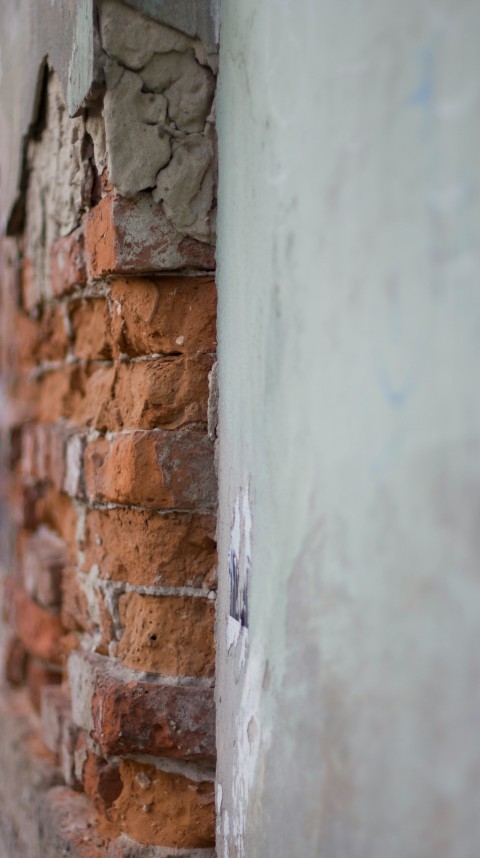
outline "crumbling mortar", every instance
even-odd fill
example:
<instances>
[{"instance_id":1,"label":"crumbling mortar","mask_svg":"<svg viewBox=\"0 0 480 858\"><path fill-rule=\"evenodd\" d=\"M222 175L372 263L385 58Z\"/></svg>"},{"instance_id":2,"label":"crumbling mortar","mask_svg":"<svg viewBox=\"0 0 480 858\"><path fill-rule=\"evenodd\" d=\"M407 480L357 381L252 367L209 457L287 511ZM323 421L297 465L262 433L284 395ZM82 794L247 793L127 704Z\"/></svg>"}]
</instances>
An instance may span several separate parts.
<instances>
[{"instance_id":1,"label":"crumbling mortar","mask_svg":"<svg viewBox=\"0 0 480 858\"><path fill-rule=\"evenodd\" d=\"M215 779L215 772L213 767L191 761L184 761L171 758L156 756L145 754L132 754L130 755L125 755L124 759L129 759L144 764L154 766L157 770L175 774L181 775L193 781L198 782L207 781L212 783Z\"/></svg>"},{"instance_id":2,"label":"crumbling mortar","mask_svg":"<svg viewBox=\"0 0 480 858\"><path fill-rule=\"evenodd\" d=\"M104 592L114 591L120 595L132 592L142 595L148 595L162 597L176 596L180 597L199 598L213 600L212 593L215 598L215 592L210 588L198 588L186 586L175 587L157 586L143 586L135 585L125 582L99 578L97 583L99 588ZM96 568L98 575L98 566L94 565L91 569Z\"/></svg>"}]
</instances>

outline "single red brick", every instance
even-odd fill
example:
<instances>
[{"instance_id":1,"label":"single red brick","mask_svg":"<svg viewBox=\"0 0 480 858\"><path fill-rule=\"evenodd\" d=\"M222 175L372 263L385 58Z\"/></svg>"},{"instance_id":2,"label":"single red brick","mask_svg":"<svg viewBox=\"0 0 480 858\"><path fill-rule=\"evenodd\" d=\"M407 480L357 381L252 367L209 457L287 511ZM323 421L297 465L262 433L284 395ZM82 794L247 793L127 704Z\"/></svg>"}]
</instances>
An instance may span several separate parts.
<instances>
[{"instance_id":1,"label":"single red brick","mask_svg":"<svg viewBox=\"0 0 480 858\"><path fill-rule=\"evenodd\" d=\"M71 305L70 314L74 339L74 352L77 357L88 359L109 359L112 354L112 343L110 331L110 319L108 305L104 298L93 298L75 302Z\"/></svg>"},{"instance_id":2,"label":"single red brick","mask_svg":"<svg viewBox=\"0 0 480 858\"><path fill-rule=\"evenodd\" d=\"M71 291L76 286L85 285L87 277L85 261L83 229L80 227L69 235L61 238L51 246L51 282L53 295L61 296Z\"/></svg>"},{"instance_id":3,"label":"single red brick","mask_svg":"<svg viewBox=\"0 0 480 858\"><path fill-rule=\"evenodd\" d=\"M83 570L88 573L93 565L98 566L100 577L139 586L189 586L210 589L215 586L216 568L215 517L211 515L172 512L161 513L125 508L106 510L88 510L86 521Z\"/></svg>"},{"instance_id":4,"label":"single red brick","mask_svg":"<svg viewBox=\"0 0 480 858\"><path fill-rule=\"evenodd\" d=\"M37 351L38 360L43 361L56 361L63 360L67 353L69 346L69 336L63 306L55 304L45 309L41 318L40 325L41 333Z\"/></svg>"},{"instance_id":5,"label":"single red brick","mask_svg":"<svg viewBox=\"0 0 480 858\"><path fill-rule=\"evenodd\" d=\"M81 409L85 399L86 372L83 367L76 365L65 365L60 368L44 374L37 382L36 391L39 397L38 410L38 419L42 421L53 422L62 418L71 419Z\"/></svg>"},{"instance_id":6,"label":"single red brick","mask_svg":"<svg viewBox=\"0 0 480 858\"><path fill-rule=\"evenodd\" d=\"M206 433L195 430L163 431L159 430L133 432L117 436L111 444L102 438L87 445L85 452L85 479L89 501L109 501L144 506L150 508L173 508L188 509L213 507L216 502L216 485L213 460L213 446Z\"/></svg>"},{"instance_id":7,"label":"single red brick","mask_svg":"<svg viewBox=\"0 0 480 858\"><path fill-rule=\"evenodd\" d=\"M117 648L118 656L126 666L133 669L166 675L195 676L213 676L215 667L214 633L215 603L207 598L179 596L155 596L129 592L119 597L119 609L123 633Z\"/></svg>"},{"instance_id":8,"label":"single red brick","mask_svg":"<svg viewBox=\"0 0 480 858\"><path fill-rule=\"evenodd\" d=\"M69 417L72 422L94 428L101 432L112 431L121 427L121 420L119 410L119 404L115 392L116 367L112 366L100 366L90 365L84 372L83 379L82 397L75 400Z\"/></svg>"},{"instance_id":9,"label":"single red brick","mask_svg":"<svg viewBox=\"0 0 480 858\"><path fill-rule=\"evenodd\" d=\"M195 355L199 353L213 353L216 348L216 287L213 277L164 277L155 279L145 278L115 279L111 285L111 295L115 308L112 319L112 328L116 347L122 354L139 355L155 353Z\"/></svg>"},{"instance_id":10,"label":"single red brick","mask_svg":"<svg viewBox=\"0 0 480 858\"><path fill-rule=\"evenodd\" d=\"M21 367L28 368L42 361L57 361L65 358L69 345L69 336L63 309L61 305L53 305L44 309L43 313L39 319L34 318L24 313L18 312L15 318L15 330L18 360Z\"/></svg>"},{"instance_id":11,"label":"single red brick","mask_svg":"<svg viewBox=\"0 0 480 858\"><path fill-rule=\"evenodd\" d=\"M215 267L214 249L210 246L179 234L165 216L161 208L148 195L140 195L133 200L128 200L114 193L106 196L90 211L85 220L85 238L87 269L89 276L96 279L118 272L135 274L189 268L211 270Z\"/></svg>"},{"instance_id":12,"label":"single red brick","mask_svg":"<svg viewBox=\"0 0 480 858\"><path fill-rule=\"evenodd\" d=\"M209 389L208 377L212 366L212 357L204 355L197 358L172 357L144 361L137 363L121 363L117 369L115 385L115 398L117 426L111 424L111 429L119 428L129 429L176 428L193 423L207 423L207 412Z\"/></svg>"},{"instance_id":13,"label":"single red brick","mask_svg":"<svg viewBox=\"0 0 480 858\"><path fill-rule=\"evenodd\" d=\"M112 195L107 195L92 209L85 219L85 246L87 273L89 277L99 277L114 270L116 262L115 251L115 240Z\"/></svg>"},{"instance_id":14,"label":"single red brick","mask_svg":"<svg viewBox=\"0 0 480 858\"><path fill-rule=\"evenodd\" d=\"M208 376L212 363L211 356L201 355L196 358L172 357L110 366L70 367L51 374L43 380L40 410L40 418L53 419L62 415L75 423L90 426L102 432L116 432L124 429L177 428L190 423L207 423Z\"/></svg>"},{"instance_id":15,"label":"single red brick","mask_svg":"<svg viewBox=\"0 0 480 858\"><path fill-rule=\"evenodd\" d=\"M122 792L109 809L109 819L124 833L138 843L146 845L175 847L180 849L213 846L215 826L214 785L210 780L197 781L176 773L163 771L154 766L127 759L121 759L119 768L122 785Z\"/></svg>"},{"instance_id":16,"label":"single red brick","mask_svg":"<svg viewBox=\"0 0 480 858\"><path fill-rule=\"evenodd\" d=\"M18 589L15 593L15 624L17 633L25 648L30 655L51 663L60 664L62 660L62 650L61 639L64 631L59 615L40 606L25 593Z\"/></svg>"},{"instance_id":17,"label":"single red brick","mask_svg":"<svg viewBox=\"0 0 480 858\"><path fill-rule=\"evenodd\" d=\"M204 760L213 763L215 759L215 715L213 687L206 687L193 680L188 684L175 684L163 678L146 678L121 666L118 661L97 654L75 651L69 657L69 673L72 693L76 699L75 713L79 721L78 726L91 733L104 755L123 755L140 753L184 759Z\"/></svg>"}]
</instances>

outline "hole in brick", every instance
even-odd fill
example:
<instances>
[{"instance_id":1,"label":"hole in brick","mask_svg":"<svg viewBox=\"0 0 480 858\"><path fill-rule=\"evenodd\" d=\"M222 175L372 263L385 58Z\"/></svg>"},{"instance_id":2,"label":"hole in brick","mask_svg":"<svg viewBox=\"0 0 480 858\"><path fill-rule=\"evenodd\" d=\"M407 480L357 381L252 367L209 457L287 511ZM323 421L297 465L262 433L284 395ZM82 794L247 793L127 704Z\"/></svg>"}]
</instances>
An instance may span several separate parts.
<instances>
[{"instance_id":1,"label":"hole in brick","mask_svg":"<svg viewBox=\"0 0 480 858\"><path fill-rule=\"evenodd\" d=\"M157 639L157 635L155 634L150 634L149 637L150 641L156 641Z\"/></svg>"}]
</instances>

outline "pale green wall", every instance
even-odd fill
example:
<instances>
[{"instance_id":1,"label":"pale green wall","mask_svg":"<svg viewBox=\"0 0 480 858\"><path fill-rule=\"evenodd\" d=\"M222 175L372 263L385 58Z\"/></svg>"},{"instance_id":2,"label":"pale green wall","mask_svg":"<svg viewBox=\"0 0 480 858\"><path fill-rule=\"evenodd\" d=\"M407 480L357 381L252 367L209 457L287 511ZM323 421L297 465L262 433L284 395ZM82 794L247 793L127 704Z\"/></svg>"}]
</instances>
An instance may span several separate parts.
<instances>
[{"instance_id":1,"label":"pale green wall","mask_svg":"<svg viewBox=\"0 0 480 858\"><path fill-rule=\"evenodd\" d=\"M218 605L219 858L477 858L480 853L480 423L480 7L476 0L363 0L222 0L221 65L218 111L220 151L219 236L220 527L220 591ZM228 552L236 543L243 568L251 539L250 627L227 652ZM243 508L232 531L235 502ZM230 622L231 641L239 630Z\"/></svg>"}]
</instances>

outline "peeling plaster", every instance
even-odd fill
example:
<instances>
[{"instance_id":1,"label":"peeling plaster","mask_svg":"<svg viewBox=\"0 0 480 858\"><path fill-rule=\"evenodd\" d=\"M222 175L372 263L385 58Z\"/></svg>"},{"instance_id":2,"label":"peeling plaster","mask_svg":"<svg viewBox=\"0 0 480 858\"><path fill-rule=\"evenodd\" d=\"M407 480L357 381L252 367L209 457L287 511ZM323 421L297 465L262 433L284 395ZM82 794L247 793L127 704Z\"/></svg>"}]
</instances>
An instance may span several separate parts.
<instances>
[{"instance_id":1,"label":"peeling plaster","mask_svg":"<svg viewBox=\"0 0 480 858\"><path fill-rule=\"evenodd\" d=\"M47 71L44 89L44 101L41 132L30 140L27 151L27 167L29 179L25 203L25 215L26 221L24 255L32 264L32 274L34 278L33 293L26 299L31 306L44 297L49 297L50 283L50 258L48 249L59 237L68 235L79 225L82 214L89 206L93 180L93 172L86 145L86 129L83 117L69 118L59 78L53 71Z\"/></svg>"},{"instance_id":2,"label":"peeling plaster","mask_svg":"<svg viewBox=\"0 0 480 858\"><path fill-rule=\"evenodd\" d=\"M142 194L154 198L179 233L205 243L215 242L216 203L216 147L213 104L218 61L213 24L207 0L155 3L99 0L97 30L91 0L53 0L61 23L65 23L66 44L59 46L44 22L38 23L39 10L28 0L22 0L29 13L26 19L17 9L13 23L23 20L24 42L31 27L36 27L41 37L35 51L36 96L29 99L28 121L23 104L19 129L2 133L9 161L1 160L2 221L13 234L23 226L24 191L33 160L39 163L39 175L48 168L50 197L62 188L68 193L75 189L79 168L62 175L54 188L53 164L59 160L58 152L49 158L31 149L47 149L53 142L44 134L39 142L32 125L42 108L40 96L43 64L46 55L58 75L66 119L74 114L83 127L79 140L84 137L85 127L93 142L96 169L122 196L133 197ZM11 148L20 150L25 140L26 160L15 181L4 167L12 160ZM48 260L42 260L40 250L34 261L43 285L49 280ZM45 213L40 213L36 244L43 242ZM43 197L38 188L31 195L43 206ZM86 186L83 210L89 205L89 190ZM70 219L64 221L66 234L72 230ZM35 72L29 67L25 77L32 80ZM69 153L68 141L64 138L62 151ZM0 36L2 56L6 45ZM23 140L12 138L22 132ZM90 190L95 176L90 174Z\"/></svg>"},{"instance_id":3,"label":"peeling plaster","mask_svg":"<svg viewBox=\"0 0 480 858\"><path fill-rule=\"evenodd\" d=\"M215 76L210 66L211 61L201 41L143 16L117 0L103 0L100 7L100 31L102 47L105 54L104 65L106 88L103 112L109 179L122 196L132 197L142 192L152 192L154 200L163 207L165 214L180 233L207 243L215 239L210 216L214 204L216 167L215 150L215 134L211 115L215 88Z\"/></svg>"}]
</instances>

